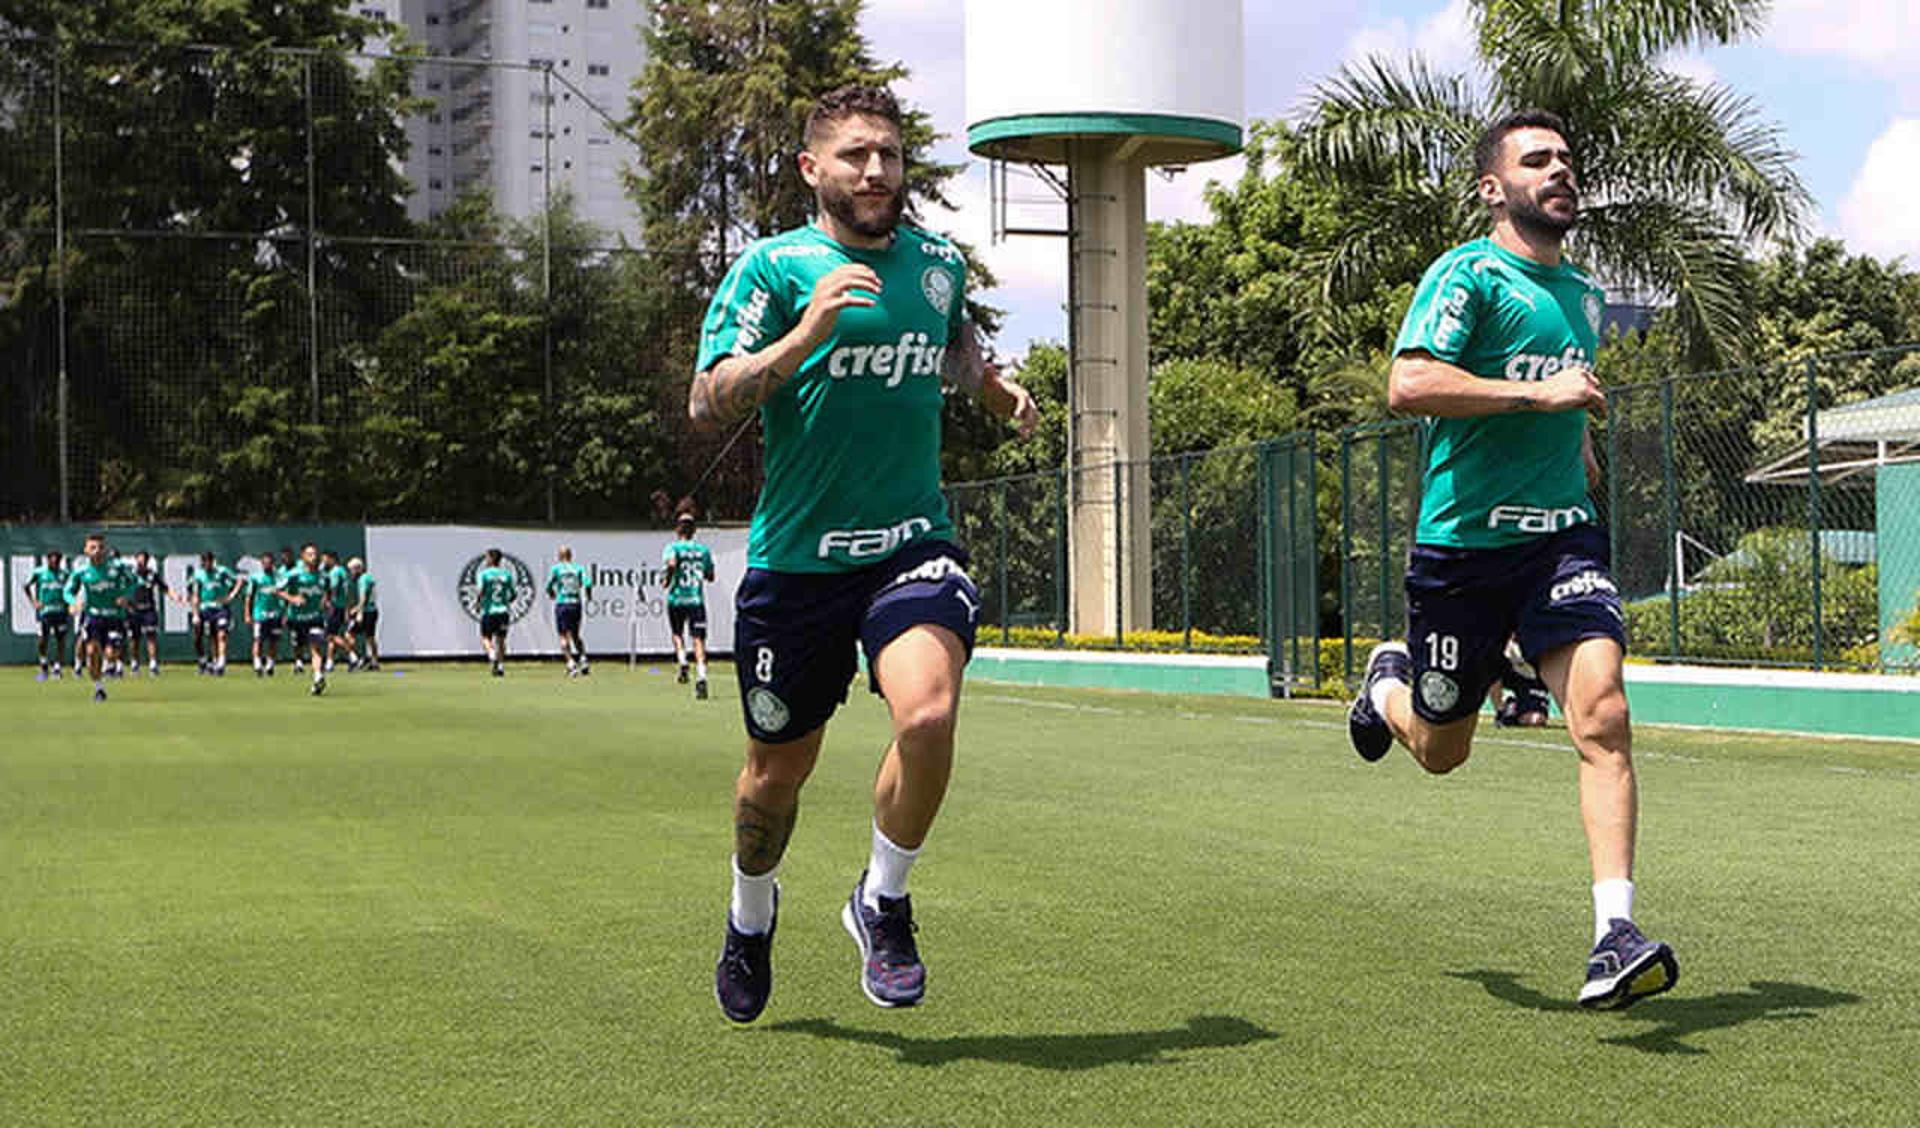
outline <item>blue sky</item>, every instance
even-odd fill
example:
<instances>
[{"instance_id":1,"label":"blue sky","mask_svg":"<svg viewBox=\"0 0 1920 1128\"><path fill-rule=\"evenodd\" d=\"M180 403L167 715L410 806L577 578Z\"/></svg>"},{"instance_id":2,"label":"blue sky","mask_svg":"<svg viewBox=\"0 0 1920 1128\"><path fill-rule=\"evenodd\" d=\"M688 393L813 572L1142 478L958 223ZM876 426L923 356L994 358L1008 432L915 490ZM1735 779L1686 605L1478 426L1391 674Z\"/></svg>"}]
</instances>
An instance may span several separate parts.
<instances>
[{"instance_id":1,"label":"blue sky","mask_svg":"<svg viewBox=\"0 0 1920 1128\"><path fill-rule=\"evenodd\" d=\"M1920 263L1920 207L1914 204L1914 182L1920 178L1920 0L1775 0L1768 29L1755 41L1674 58L1671 67L1699 80L1721 82L1757 101L1763 115L1782 126L1788 147L1800 155L1798 170L1816 202L1815 232L1843 237L1853 250ZM1290 116L1318 81L1350 58L1418 49L1443 67L1466 69L1472 59L1466 0L1363 0L1357 4L1303 0L1245 0L1247 118ZM959 210L925 217L931 226L953 231L979 245L1003 284L989 299L1010 311L1000 342L1002 353L1020 354L1030 340L1064 337L1065 247L1058 239L1022 238L989 247L985 164L974 160L953 194ZM914 76L901 92L948 135L941 156L965 161L963 10L954 0L869 0L865 29L878 56L907 64ZM1204 220L1201 189L1208 178L1231 180L1240 174L1237 159L1197 166L1171 183L1149 178L1149 218Z\"/></svg>"}]
</instances>

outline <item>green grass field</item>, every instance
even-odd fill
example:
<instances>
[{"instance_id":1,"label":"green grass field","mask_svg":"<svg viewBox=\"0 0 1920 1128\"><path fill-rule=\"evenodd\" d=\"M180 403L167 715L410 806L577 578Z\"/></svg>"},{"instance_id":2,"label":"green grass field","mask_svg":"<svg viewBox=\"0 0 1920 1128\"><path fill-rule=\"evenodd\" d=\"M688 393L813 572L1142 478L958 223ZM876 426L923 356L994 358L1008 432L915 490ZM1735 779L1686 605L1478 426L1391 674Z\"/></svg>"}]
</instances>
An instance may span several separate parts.
<instances>
[{"instance_id":1,"label":"green grass field","mask_svg":"<svg viewBox=\"0 0 1920 1128\"><path fill-rule=\"evenodd\" d=\"M342 677L318 700L296 679L168 677L118 686L105 707L15 667L0 672L0 1123L197 1124L1071 1123L1076 1124L1910 1124L1920 1103L1920 746L1640 732L1643 809L1639 919L1681 954L1681 986L1624 1014L1585 1014L1572 1006L1590 931L1585 855L1574 806L1573 760L1559 732L1489 739L1454 777L1425 778L1403 754L1369 767L1347 751L1339 711L1325 706L970 686L956 782L913 884L930 981L921 1009L883 1012L864 1001L837 911L866 856L870 777L887 730L879 702L859 692L831 732L786 863L774 1001L757 1025L732 1028L710 995L727 887L731 786L742 736L731 680L721 672L713 703L696 704L660 670L603 666L590 681L566 682L551 664L494 681L472 666Z\"/></svg>"}]
</instances>

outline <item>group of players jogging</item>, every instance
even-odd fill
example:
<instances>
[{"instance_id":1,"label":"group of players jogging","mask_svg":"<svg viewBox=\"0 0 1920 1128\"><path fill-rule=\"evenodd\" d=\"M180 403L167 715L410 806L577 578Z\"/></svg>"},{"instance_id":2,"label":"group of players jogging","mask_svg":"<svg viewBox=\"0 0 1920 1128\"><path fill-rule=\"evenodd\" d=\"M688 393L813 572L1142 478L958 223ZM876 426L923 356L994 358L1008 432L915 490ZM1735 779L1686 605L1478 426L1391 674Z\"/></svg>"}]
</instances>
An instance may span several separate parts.
<instances>
[{"instance_id":1,"label":"group of players jogging","mask_svg":"<svg viewBox=\"0 0 1920 1128\"><path fill-rule=\"evenodd\" d=\"M147 550L125 557L116 553L102 533L88 536L78 560L70 569L60 551L46 553L24 587L38 620L39 681L63 677L69 636L74 633L73 667L76 678L84 665L93 680L95 701L106 701L105 678L138 671L143 641L149 677L158 677L161 602L168 599L186 609L200 675L225 676L236 605L251 634L253 671L261 678L274 675L283 640L291 645L296 672L312 667L311 693L322 694L339 655L354 669L379 667L377 584L359 557L341 563L337 554L308 543L297 554L290 547L229 568L207 549L185 573L183 590L173 590Z\"/></svg>"},{"instance_id":2,"label":"group of players jogging","mask_svg":"<svg viewBox=\"0 0 1920 1128\"><path fill-rule=\"evenodd\" d=\"M966 311L967 259L951 241L903 221L906 174L899 105L886 89L846 86L813 106L796 163L818 206L813 222L752 244L732 263L707 310L687 408L696 428L720 431L758 415L765 447L764 480L748 536L748 568L735 594L734 656L747 748L734 786L731 885L713 991L727 1019L751 1023L768 1005L781 896L777 873L795 827L800 795L865 651L868 687L885 701L893 734L877 768L868 856L838 914L858 950L861 991L883 1008L917 1005L928 987L907 887L952 777L958 705L981 604L940 488L943 389L958 389L1026 435L1039 418L1031 395L991 364ZM1427 436L1421 512L1407 573L1408 639L1376 647L1347 719L1351 744L1364 761L1380 761L1398 743L1427 773L1448 774L1468 759L1482 706L1496 680L1528 695L1508 712L1527 724L1545 720L1540 684L1562 711L1578 762L1579 809L1589 849L1594 936L1577 1002L1591 1009L1622 1008L1678 982L1673 949L1640 933L1633 916L1638 797L1623 673L1626 634L1605 531L1589 494L1598 476L1587 421L1607 405L1595 371L1605 294L1562 250L1581 213L1576 161L1560 118L1529 109L1492 123L1475 148L1478 198L1491 214L1491 233L1445 253L1425 272L1394 346L1388 393L1392 410L1422 417ZM515 582L496 551L478 577L482 636L498 676ZM548 582L572 671L587 673L577 610L590 582L563 551ZM317 664L329 644L314 612L338 606L313 560L270 588L302 613ZM70 584L108 617L132 611L132 595L92 541L89 562ZM698 693L706 691L705 618L689 601L673 621L682 681L688 670L681 628L693 641ZM712 578L711 557L691 542L691 519L663 562L675 577ZM202 592L202 618L240 592L213 572Z\"/></svg>"}]
</instances>

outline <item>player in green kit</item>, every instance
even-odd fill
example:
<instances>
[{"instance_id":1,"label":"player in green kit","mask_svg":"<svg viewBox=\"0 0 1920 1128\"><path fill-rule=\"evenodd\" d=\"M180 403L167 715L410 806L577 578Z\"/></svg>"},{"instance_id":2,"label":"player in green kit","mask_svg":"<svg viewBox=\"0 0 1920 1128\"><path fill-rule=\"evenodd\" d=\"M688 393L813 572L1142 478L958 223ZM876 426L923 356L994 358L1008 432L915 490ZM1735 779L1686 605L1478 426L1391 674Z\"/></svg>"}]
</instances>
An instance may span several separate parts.
<instances>
[{"instance_id":1,"label":"player in green kit","mask_svg":"<svg viewBox=\"0 0 1920 1128\"><path fill-rule=\"evenodd\" d=\"M287 606L286 623L297 656L304 651L312 665L311 695L323 695L326 689L325 668L327 641L326 621L330 606L331 585L322 570L318 547L310 542L302 546L300 563L279 577L276 591Z\"/></svg>"},{"instance_id":2,"label":"player in green kit","mask_svg":"<svg viewBox=\"0 0 1920 1128\"><path fill-rule=\"evenodd\" d=\"M715 569L711 553L707 546L695 539L695 514L684 508L676 517L676 539L663 548L663 568L665 575L670 634L678 669L677 681L681 684L688 682L687 642L691 642L698 674L693 687L696 700L708 697L706 647L707 623L704 587L715 578Z\"/></svg>"},{"instance_id":3,"label":"player in green kit","mask_svg":"<svg viewBox=\"0 0 1920 1128\"><path fill-rule=\"evenodd\" d=\"M572 677L590 674L589 660L580 635L584 603L591 595L591 577L585 568L573 562L570 546L562 545L557 550L557 562L551 567L546 589L547 594L554 602L555 622L567 664L567 676Z\"/></svg>"},{"instance_id":4,"label":"player in green kit","mask_svg":"<svg viewBox=\"0 0 1920 1128\"><path fill-rule=\"evenodd\" d=\"M1593 880L1594 940L1578 1002L1592 1009L1620 1008L1673 986L1679 971L1671 948L1642 936L1632 919L1637 793L1622 667L1626 641L1621 600L1610 574L1609 541L1588 493L1597 478L1586 413L1604 412L1607 401L1593 369L1605 295L1584 273L1563 258L1562 245L1580 215L1575 162L1560 118L1534 109L1505 117L1486 132L1476 150L1479 198L1493 212L1493 234L1448 251L1428 269L1402 325L1390 378L1390 406L1425 417L1427 457L1419 522L1406 578L1409 643L1385 642L1370 656L1366 681L1349 714L1350 737L1363 759L1379 760L1397 739L1428 772L1445 774L1465 762L1488 685L1504 671L1509 638L1560 704L1579 758L1579 794Z\"/></svg>"},{"instance_id":5,"label":"player in green kit","mask_svg":"<svg viewBox=\"0 0 1920 1128\"><path fill-rule=\"evenodd\" d=\"M238 574L225 565L217 562L213 551L202 551L198 568L189 573L190 597L197 602L198 614L206 646L206 672L214 676L224 676L231 623L230 602L243 591L244 586Z\"/></svg>"},{"instance_id":6,"label":"player in green kit","mask_svg":"<svg viewBox=\"0 0 1920 1128\"><path fill-rule=\"evenodd\" d=\"M688 407L696 426L722 428L758 410L765 442L765 476L749 535L748 570L736 594L735 664L749 741L735 790L733 888L714 988L722 1012L736 1023L758 1018L771 994L771 948L778 907L776 871L795 823L799 793L816 760L829 718L848 693L859 647L866 651L871 687L884 697L894 729L876 780L869 858L840 914L859 949L861 990L878 1006L910 1006L922 1000L926 984L905 883L945 794L951 769L958 698L979 604L939 486L943 384L958 385L1027 432L1037 418L1031 396L986 364L974 326L965 317L965 259L949 241L903 222L905 173L898 104L885 89L847 87L825 95L809 114L798 170L817 198L816 221L751 245L732 266L709 305Z\"/></svg>"},{"instance_id":7,"label":"player in green kit","mask_svg":"<svg viewBox=\"0 0 1920 1128\"><path fill-rule=\"evenodd\" d=\"M502 565L502 550L490 547L485 553L486 565L475 575L476 607L480 621L480 632L493 677L504 677L506 639L512 605L517 595L514 573Z\"/></svg>"},{"instance_id":8,"label":"player in green kit","mask_svg":"<svg viewBox=\"0 0 1920 1128\"><path fill-rule=\"evenodd\" d=\"M41 566L33 570L22 590L35 610L38 632L38 654L39 668L36 681L62 678L66 659L67 643L72 623L67 594L69 576L62 554L56 550L45 553Z\"/></svg>"},{"instance_id":9,"label":"player in green kit","mask_svg":"<svg viewBox=\"0 0 1920 1128\"><path fill-rule=\"evenodd\" d=\"M350 649L349 657L355 668L378 671L380 667L377 634L379 611L376 580L367 570L364 561L356 557L349 561L348 568L353 580L354 601L349 610ZM365 657L357 657L350 645L355 641L364 641Z\"/></svg>"},{"instance_id":10,"label":"player in green kit","mask_svg":"<svg viewBox=\"0 0 1920 1128\"><path fill-rule=\"evenodd\" d=\"M137 579L132 570L113 557L102 534L91 534L85 540L85 561L69 575L67 594L70 602L77 601L84 609L86 628L84 644L88 669L94 684L94 701L103 702L107 699L103 678L103 666L109 655L124 645Z\"/></svg>"},{"instance_id":11,"label":"player in green kit","mask_svg":"<svg viewBox=\"0 0 1920 1128\"><path fill-rule=\"evenodd\" d=\"M251 628L251 658L256 677L274 676L278 640L284 629L285 604L278 594L279 581L273 553L262 553L258 559L259 570L248 575L243 581L246 619Z\"/></svg>"}]
</instances>

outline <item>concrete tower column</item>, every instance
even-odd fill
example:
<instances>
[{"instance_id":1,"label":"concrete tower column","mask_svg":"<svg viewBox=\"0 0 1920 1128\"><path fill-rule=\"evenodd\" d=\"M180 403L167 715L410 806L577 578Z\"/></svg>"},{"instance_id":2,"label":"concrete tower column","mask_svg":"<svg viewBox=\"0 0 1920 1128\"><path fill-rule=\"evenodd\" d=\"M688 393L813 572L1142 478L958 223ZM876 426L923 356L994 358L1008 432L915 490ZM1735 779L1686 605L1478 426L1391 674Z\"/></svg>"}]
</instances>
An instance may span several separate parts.
<instances>
[{"instance_id":1,"label":"concrete tower column","mask_svg":"<svg viewBox=\"0 0 1920 1128\"><path fill-rule=\"evenodd\" d=\"M1138 140L1120 137L1110 139L1076 138L1068 149L1070 354L1069 532L1071 631L1104 635L1151 628L1152 602L1149 447L1144 165L1137 160Z\"/></svg>"}]
</instances>

